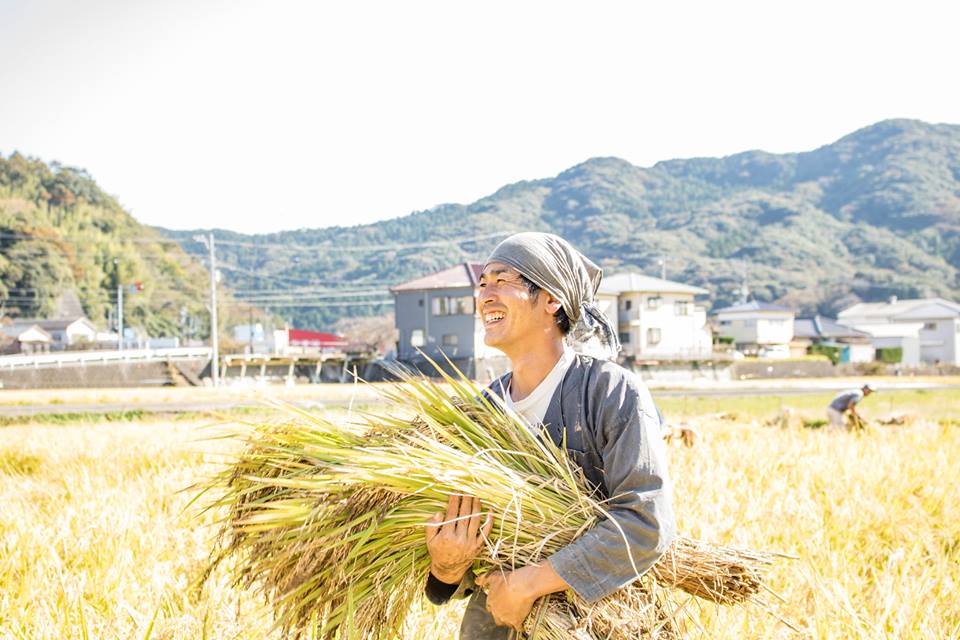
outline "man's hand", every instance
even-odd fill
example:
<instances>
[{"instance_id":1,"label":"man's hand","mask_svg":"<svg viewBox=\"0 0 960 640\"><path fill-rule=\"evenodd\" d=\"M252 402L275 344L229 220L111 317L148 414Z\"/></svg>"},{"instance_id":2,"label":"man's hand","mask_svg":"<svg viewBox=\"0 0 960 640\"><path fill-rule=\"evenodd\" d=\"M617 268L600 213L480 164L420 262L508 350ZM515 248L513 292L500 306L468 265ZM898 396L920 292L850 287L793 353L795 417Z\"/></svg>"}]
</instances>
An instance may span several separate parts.
<instances>
[{"instance_id":1,"label":"man's hand","mask_svg":"<svg viewBox=\"0 0 960 640\"><path fill-rule=\"evenodd\" d=\"M450 584L458 584L482 548L485 538L490 534L492 527L492 514L488 514L481 529L480 521L481 505L479 499L468 496L450 495L446 513L440 512L434 515L426 526L426 542L431 561L431 573L442 582Z\"/></svg>"},{"instance_id":2,"label":"man's hand","mask_svg":"<svg viewBox=\"0 0 960 640\"><path fill-rule=\"evenodd\" d=\"M487 600L486 607L493 617L497 625L511 627L518 631L522 631L524 621L538 598L553 592L563 591L571 587L553 569L549 562L543 562L538 565L527 566L511 572L493 572L477 577L476 584L487 590Z\"/></svg>"}]
</instances>

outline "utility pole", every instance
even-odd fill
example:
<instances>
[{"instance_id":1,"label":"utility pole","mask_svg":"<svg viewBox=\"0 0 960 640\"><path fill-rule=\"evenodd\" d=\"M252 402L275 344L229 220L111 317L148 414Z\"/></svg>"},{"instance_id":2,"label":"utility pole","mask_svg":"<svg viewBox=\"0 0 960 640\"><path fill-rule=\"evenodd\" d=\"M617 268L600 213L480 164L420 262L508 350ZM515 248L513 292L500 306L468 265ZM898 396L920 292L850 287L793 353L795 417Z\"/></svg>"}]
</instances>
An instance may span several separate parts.
<instances>
[{"instance_id":1,"label":"utility pole","mask_svg":"<svg viewBox=\"0 0 960 640\"><path fill-rule=\"evenodd\" d=\"M117 288L118 296L118 350L123 351L123 285L119 283Z\"/></svg>"},{"instance_id":2,"label":"utility pole","mask_svg":"<svg viewBox=\"0 0 960 640\"><path fill-rule=\"evenodd\" d=\"M219 386L219 360L218 335L217 294L215 246L214 236L212 232L208 235L208 242L210 266L210 298L211 340L212 354L211 369L213 385L215 387Z\"/></svg>"},{"instance_id":3,"label":"utility pole","mask_svg":"<svg viewBox=\"0 0 960 640\"><path fill-rule=\"evenodd\" d=\"M219 359L218 336L217 301L216 292L217 286L216 273L215 242L213 232L206 236L200 235L194 236L194 240L203 244L208 248L209 254L210 284L210 334L212 354L211 365L211 377L214 387L219 386Z\"/></svg>"}]
</instances>

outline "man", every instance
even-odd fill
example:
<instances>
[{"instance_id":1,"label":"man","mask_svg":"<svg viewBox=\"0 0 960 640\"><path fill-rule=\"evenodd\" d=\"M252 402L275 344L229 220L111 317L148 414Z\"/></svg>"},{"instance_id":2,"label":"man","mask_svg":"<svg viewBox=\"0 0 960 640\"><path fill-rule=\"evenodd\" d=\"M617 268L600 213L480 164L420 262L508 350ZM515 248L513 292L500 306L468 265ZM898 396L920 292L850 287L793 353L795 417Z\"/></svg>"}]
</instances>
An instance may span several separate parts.
<instances>
[{"instance_id":1,"label":"man","mask_svg":"<svg viewBox=\"0 0 960 640\"><path fill-rule=\"evenodd\" d=\"M857 404L874 391L870 384L864 384L861 389L856 389L843 392L838 395L832 400L827 409L827 413L831 430L847 429L844 414L849 413L851 417L859 423L863 421L856 409Z\"/></svg>"},{"instance_id":2,"label":"man","mask_svg":"<svg viewBox=\"0 0 960 640\"><path fill-rule=\"evenodd\" d=\"M438 605L453 597L471 595L461 628L460 640L499 640L513 637L513 630L520 630L535 601L546 594L572 589L590 603L634 581L660 558L674 537L675 527L663 449L655 405L637 377L611 361L578 354L572 347L590 343L604 345L612 356L619 350L616 329L596 305L594 298L602 276L600 269L560 237L541 233L519 233L504 240L487 259L479 282L478 306L487 344L506 353L512 370L489 387L533 427L542 426L558 446L565 440L567 451L606 503L609 516L545 561L513 571L474 577L469 570L493 524L488 513L481 526L481 506L475 498L451 496L446 513L436 514L425 532L432 565L426 595Z\"/></svg>"}]
</instances>

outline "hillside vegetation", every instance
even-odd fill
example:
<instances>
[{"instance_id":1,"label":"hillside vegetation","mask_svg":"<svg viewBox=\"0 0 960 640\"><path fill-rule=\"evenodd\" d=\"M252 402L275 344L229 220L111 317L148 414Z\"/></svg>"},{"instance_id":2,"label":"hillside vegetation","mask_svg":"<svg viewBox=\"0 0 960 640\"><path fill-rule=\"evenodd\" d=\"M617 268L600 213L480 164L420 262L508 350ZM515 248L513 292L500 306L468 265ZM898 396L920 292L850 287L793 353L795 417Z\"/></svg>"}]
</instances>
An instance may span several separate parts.
<instances>
[{"instance_id":1,"label":"hillside vegetation","mask_svg":"<svg viewBox=\"0 0 960 640\"><path fill-rule=\"evenodd\" d=\"M117 286L141 284L142 291L124 295L124 326L143 328L149 335L203 338L208 335L208 272L177 245L134 219L83 170L51 164L16 153L0 158L0 314L15 317L51 317L63 292L74 291L86 315L104 330L116 306Z\"/></svg>"},{"instance_id":2,"label":"hillside vegetation","mask_svg":"<svg viewBox=\"0 0 960 640\"><path fill-rule=\"evenodd\" d=\"M552 178L515 183L469 205L447 205L374 224L293 231L251 236L216 230L224 260L235 267L228 279L236 288L283 291L313 283L316 287L382 285L398 282L469 259L482 259L496 243L491 231L548 230L566 237L612 272L629 269L660 275L659 259L666 258L667 277L710 289L709 302L715 306L736 302L744 276L753 298L784 303L806 313L832 313L855 301L933 295L960 298L960 126L893 120L875 124L811 152L783 154L750 151L727 157L668 160L645 169L616 158L593 158ZM342 315L376 313L384 307L356 304L349 306L286 308L284 314L304 324L328 324ZM163 231L182 242L197 231ZM185 250L198 253L203 247L185 242Z\"/></svg>"}]
</instances>

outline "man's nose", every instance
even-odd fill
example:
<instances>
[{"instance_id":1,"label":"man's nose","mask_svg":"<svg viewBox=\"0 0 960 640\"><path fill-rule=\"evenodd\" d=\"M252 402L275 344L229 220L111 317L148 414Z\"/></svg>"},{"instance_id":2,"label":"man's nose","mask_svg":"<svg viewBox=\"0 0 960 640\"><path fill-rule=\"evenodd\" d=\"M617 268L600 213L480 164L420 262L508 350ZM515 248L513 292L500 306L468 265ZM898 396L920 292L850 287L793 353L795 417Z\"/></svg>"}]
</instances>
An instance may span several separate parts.
<instances>
[{"instance_id":1,"label":"man's nose","mask_svg":"<svg viewBox=\"0 0 960 640\"><path fill-rule=\"evenodd\" d=\"M487 304L496 301L496 296L495 292L492 287L488 286L482 291L481 291L478 297L481 305Z\"/></svg>"}]
</instances>

